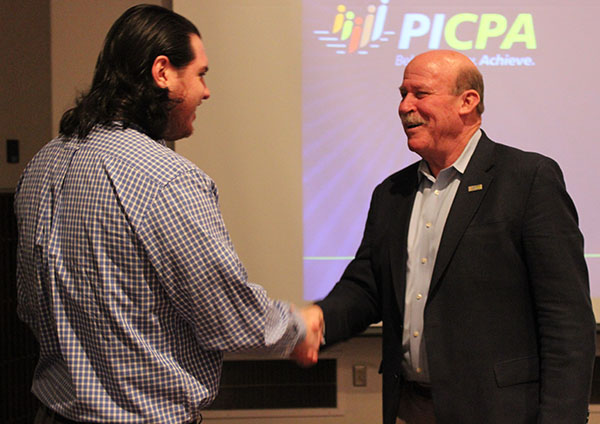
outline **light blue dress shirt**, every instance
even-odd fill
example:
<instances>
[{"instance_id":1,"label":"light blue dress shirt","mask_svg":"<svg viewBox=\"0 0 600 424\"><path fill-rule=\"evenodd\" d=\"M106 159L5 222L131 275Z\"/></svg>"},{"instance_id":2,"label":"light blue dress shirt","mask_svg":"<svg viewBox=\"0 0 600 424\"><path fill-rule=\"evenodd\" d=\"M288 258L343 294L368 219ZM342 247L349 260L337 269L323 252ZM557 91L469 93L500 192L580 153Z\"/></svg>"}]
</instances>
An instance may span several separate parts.
<instances>
[{"instance_id":1,"label":"light blue dress shirt","mask_svg":"<svg viewBox=\"0 0 600 424\"><path fill-rule=\"evenodd\" d=\"M429 378L424 339L424 312L437 254L446 221L462 177L481 136L481 131L477 130L470 140L457 160L450 166L440 171L437 178L432 175L425 159L420 162L418 169L420 183L414 202L410 220L407 247L407 274L403 336L403 350L404 354L403 369L406 379L422 383L429 383Z\"/></svg>"}]
</instances>

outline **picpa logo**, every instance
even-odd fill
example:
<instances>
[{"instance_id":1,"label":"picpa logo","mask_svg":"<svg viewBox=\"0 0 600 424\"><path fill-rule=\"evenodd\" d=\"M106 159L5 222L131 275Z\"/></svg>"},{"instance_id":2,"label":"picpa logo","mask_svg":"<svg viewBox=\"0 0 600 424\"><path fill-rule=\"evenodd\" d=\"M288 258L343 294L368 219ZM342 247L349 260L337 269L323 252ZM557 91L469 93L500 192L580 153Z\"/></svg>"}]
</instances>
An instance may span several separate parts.
<instances>
[{"instance_id":1,"label":"picpa logo","mask_svg":"<svg viewBox=\"0 0 600 424\"><path fill-rule=\"evenodd\" d=\"M440 49L442 36L449 47L458 50L481 50L486 48L489 39L503 37L499 49L507 50L517 43L522 43L528 49L536 49L537 45L534 28L532 15L528 13L519 13L510 26L507 18L501 14L489 13L479 15L471 13L462 13L454 15L446 20L446 14L438 13L431 18L425 14L415 13L407 13L404 17L397 48L403 50L410 48L410 44L413 38L429 36L428 48L433 49ZM466 30L465 33L472 35L466 39L458 39L459 27Z\"/></svg>"},{"instance_id":2,"label":"picpa logo","mask_svg":"<svg viewBox=\"0 0 600 424\"><path fill-rule=\"evenodd\" d=\"M521 13L510 19L500 13L460 13L453 15L438 13L429 15L421 13L407 13L403 15L403 20L399 31L394 31L387 22L394 13L390 0L379 0L378 4L368 4L360 15L343 4L338 5L329 21L326 29L313 31L320 41L325 42L326 47L335 49L337 54L368 54L370 50L380 48L385 43L398 36L397 49L402 50L410 49L413 41L418 39L427 40L429 49L449 48L462 51L487 49L489 40L497 40L500 50L509 50L517 45L532 51L537 48L533 17L531 13Z\"/></svg>"}]
</instances>

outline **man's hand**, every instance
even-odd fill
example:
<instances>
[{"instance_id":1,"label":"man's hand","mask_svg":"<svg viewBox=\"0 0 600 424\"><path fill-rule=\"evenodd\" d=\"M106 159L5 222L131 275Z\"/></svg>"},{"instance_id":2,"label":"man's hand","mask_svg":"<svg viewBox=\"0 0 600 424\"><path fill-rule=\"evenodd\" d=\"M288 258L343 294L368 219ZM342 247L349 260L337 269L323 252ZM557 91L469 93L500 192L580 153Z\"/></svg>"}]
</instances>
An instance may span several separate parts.
<instances>
[{"instance_id":1,"label":"man's hand","mask_svg":"<svg viewBox=\"0 0 600 424\"><path fill-rule=\"evenodd\" d=\"M308 367L315 364L318 360L318 352L323 340L324 322L323 313L320 307L316 305L314 305L301 309L300 313L304 320L306 328L306 337L300 342L296 346L290 357L295 360L300 366Z\"/></svg>"}]
</instances>

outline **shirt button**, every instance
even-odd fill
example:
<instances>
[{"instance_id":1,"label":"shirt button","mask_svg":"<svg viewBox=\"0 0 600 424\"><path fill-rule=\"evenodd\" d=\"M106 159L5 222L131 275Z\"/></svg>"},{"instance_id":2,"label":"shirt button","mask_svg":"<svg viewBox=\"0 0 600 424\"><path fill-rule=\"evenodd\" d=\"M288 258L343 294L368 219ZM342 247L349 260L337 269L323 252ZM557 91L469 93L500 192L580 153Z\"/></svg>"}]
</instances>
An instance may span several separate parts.
<instances>
[{"instance_id":1,"label":"shirt button","mask_svg":"<svg viewBox=\"0 0 600 424\"><path fill-rule=\"evenodd\" d=\"M414 331L413 334L414 337L418 337L419 336L419 332L418 331Z\"/></svg>"},{"instance_id":2,"label":"shirt button","mask_svg":"<svg viewBox=\"0 0 600 424\"><path fill-rule=\"evenodd\" d=\"M417 294L416 298L417 300L421 300L423 296L421 295L423 294L418 293L420 294Z\"/></svg>"},{"instance_id":3,"label":"shirt button","mask_svg":"<svg viewBox=\"0 0 600 424\"><path fill-rule=\"evenodd\" d=\"M422 264L426 264L427 262L427 258L422 258L421 261Z\"/></svg>"},{"instance_id":4,"label":"shirt button","mask_svg":"<svg viewBox=\"0 0 600 424\"><path fill-rule=\"evenodd\" d=\"M437 188L435 191L434 189L434 193L437 197L440 193L440 192Z\"/></svg>"},{"instance_id":5,"label":"shirt button","mask_svg":"<svg viewBox=\"0 0 600 424\"><path fill-rule=\"evenodd\" d=\"M425 224L426 228L430 228L432 225L432 223L430 222L428 222Z\"/></svg>"}]
</instances>

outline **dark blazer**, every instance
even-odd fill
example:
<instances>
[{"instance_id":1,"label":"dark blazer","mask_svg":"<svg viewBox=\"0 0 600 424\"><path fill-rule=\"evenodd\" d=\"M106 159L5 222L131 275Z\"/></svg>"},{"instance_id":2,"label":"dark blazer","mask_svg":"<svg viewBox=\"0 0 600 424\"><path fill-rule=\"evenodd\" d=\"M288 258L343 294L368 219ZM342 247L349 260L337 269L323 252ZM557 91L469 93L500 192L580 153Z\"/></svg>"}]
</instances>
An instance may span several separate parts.
<instances>
[{"instance_id":1,"label":"dark blazer","mask_svg":"<svg viewBox=\"0 0 600 424\"><path fill-rule=\"evenodd\" d=\"M424 316L424 334L436 416L440 424L585 423L595 349L595 322L590 301L588 277L576 210L567 192L559 166L551 159L493 142L483 133L464 175L447 219L437 256ZM383 320L383 412L385 424L394 424L402 381L401 364L403 353L401 348L406 277L407 237L412 206L418 186L416 163L385 179L374 191L362 242L355 257L328 296L318 303L324 311L327 345L332 344L361 332L370 324Z\"/></svg>"}]
</instances>

